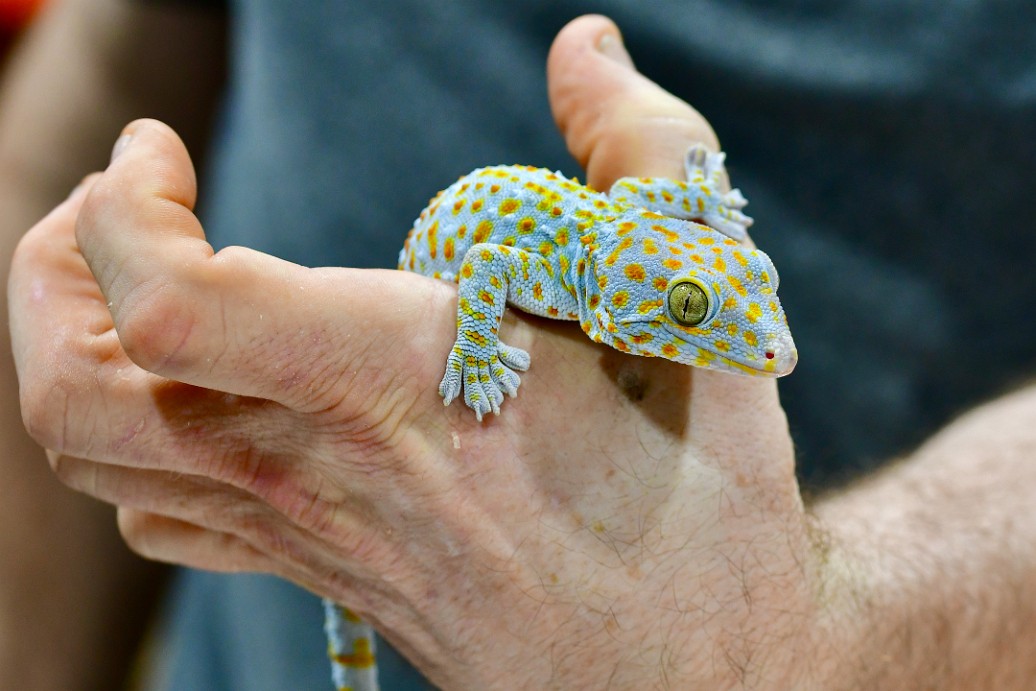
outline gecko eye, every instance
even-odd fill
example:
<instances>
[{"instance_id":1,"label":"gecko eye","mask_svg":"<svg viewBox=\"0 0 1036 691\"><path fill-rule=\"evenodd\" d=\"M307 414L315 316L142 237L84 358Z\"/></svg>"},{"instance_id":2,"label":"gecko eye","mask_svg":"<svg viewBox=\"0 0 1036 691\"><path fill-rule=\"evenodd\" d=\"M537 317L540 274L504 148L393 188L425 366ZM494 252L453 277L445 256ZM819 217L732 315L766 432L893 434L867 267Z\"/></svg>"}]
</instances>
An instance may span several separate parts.
<instances>
[{"instance_id":1,"label":"gecko eye","mask_svg":"<svg viewBox=\"0 0 1036 691\"><path fill-rule=\"evenodd\" d=\"M693 327L703 323L710 311L709 297L705 289L696 281L689 279L681 279L671 284L668 290L667 301L668 312L675 322L683 326Z\"/></svg>"}]
</instances>

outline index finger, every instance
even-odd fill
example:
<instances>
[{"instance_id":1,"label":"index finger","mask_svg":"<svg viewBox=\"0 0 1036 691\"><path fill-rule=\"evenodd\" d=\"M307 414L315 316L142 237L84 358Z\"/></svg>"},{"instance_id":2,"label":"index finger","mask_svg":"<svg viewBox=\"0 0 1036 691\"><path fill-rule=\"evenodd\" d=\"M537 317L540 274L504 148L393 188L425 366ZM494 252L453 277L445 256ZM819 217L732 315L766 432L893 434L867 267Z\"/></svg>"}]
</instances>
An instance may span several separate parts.
<instances>
[{"instance_id":1,"label":"index finger","mask_svg":"<svg viewBox=\"0 0 1036 691\"><path fill-rule=\"evenodd\" d=\"M445 294L430 287L431 282L396 273L335 269L310 269L255 251L233 246L215 254L192 210L196 192L193 168L183 144L171 129L156 121L138 121L127 127L120 153L90 192L77 219L77 241L109 306L121 344L130 358L142 368L170 379L227 392L273 400L300 410L325 408L357 383L368 391L379 384L370 378L389 374L383 366L371 367L368 358L392 359L393 349L411 351L422 338L412 332L427 319L428 308L420 301ZM422 357L408 353L410 363L421 363Z\"/></svg>"}]
</instances>

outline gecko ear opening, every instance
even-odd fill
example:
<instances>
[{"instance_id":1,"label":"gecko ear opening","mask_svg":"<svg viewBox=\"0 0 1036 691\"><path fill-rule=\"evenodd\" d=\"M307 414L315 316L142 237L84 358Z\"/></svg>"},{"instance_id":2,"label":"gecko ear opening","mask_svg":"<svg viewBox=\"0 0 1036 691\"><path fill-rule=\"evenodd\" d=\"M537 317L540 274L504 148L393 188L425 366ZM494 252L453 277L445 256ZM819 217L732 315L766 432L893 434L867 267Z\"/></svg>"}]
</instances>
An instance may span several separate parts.
<instances>
[{"instance_id":1,"label":"gecko ear opening","mask_svg":"<svg viewBox=\"0 0 1036 691\"><path fill-rule=\"evenodd\" d=\"M763 265L763 271L766 275L765 278L770 284L774 291L778 290L780 280L775 266L772 261L766 253L757 249L754 254L759 258Z\"/></svg>"}]
</instances>

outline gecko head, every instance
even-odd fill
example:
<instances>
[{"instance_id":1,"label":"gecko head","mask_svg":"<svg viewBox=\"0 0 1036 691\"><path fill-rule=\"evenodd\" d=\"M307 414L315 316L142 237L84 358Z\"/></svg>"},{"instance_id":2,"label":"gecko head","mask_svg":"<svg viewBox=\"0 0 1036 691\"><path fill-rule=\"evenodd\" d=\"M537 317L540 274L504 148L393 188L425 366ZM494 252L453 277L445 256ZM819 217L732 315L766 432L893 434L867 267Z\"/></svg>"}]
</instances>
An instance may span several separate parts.
<instances>
[{"instance_id":1,"label":"gecko head","mask_svg":"<svg viewBox=\"0 0 1036 691\"><path fill-rule=\"evenodd\" d=\"M591 336L620 350L646 356L654 356L709 369L775 377L790 373L797 362L797 354L777 292L779 277L767 254L743 246L702 225L665 219L670 222L653 226L663 237L640 237L648 251L634 253L638 260L595 266L600 290L598 318Z\"/></svg>"}]
</instances>

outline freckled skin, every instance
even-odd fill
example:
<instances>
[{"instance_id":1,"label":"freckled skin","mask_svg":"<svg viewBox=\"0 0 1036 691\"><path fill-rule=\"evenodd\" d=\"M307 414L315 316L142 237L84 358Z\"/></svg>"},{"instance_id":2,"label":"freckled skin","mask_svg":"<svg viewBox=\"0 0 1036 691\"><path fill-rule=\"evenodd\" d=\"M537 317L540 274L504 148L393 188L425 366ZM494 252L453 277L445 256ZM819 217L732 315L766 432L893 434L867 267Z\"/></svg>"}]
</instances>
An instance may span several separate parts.
<instances>
[{"instance_id":1,"label":"freckled skin","mask_svg":"<svg viewBox=\"0 0 1036 691\"><path fill-rule=\"evenodd\" d=\"M665 358L690 365L751 375L782 376L792 370L798 357L777 295L778 275L766 254L739 244L752 220L739 211L747 203L737 190L722 193L723 157L698 146L690 148L686 160L687 180L620 178L607 196L548 170L520 166L486 167L468 174L435 197L416 221L401 252L398 268L458 282L458 338L449 356L439 391L447 405L461 393L480 421L487 412L498 413L505 394L515 396L520 380L517 372L529 368L529 354L500 342L497 333L506 304L540 316L577 321L591 339L631 354ZM687 321L692 302L696 309L693 325Z\"/></svg>"}]
</instances>

